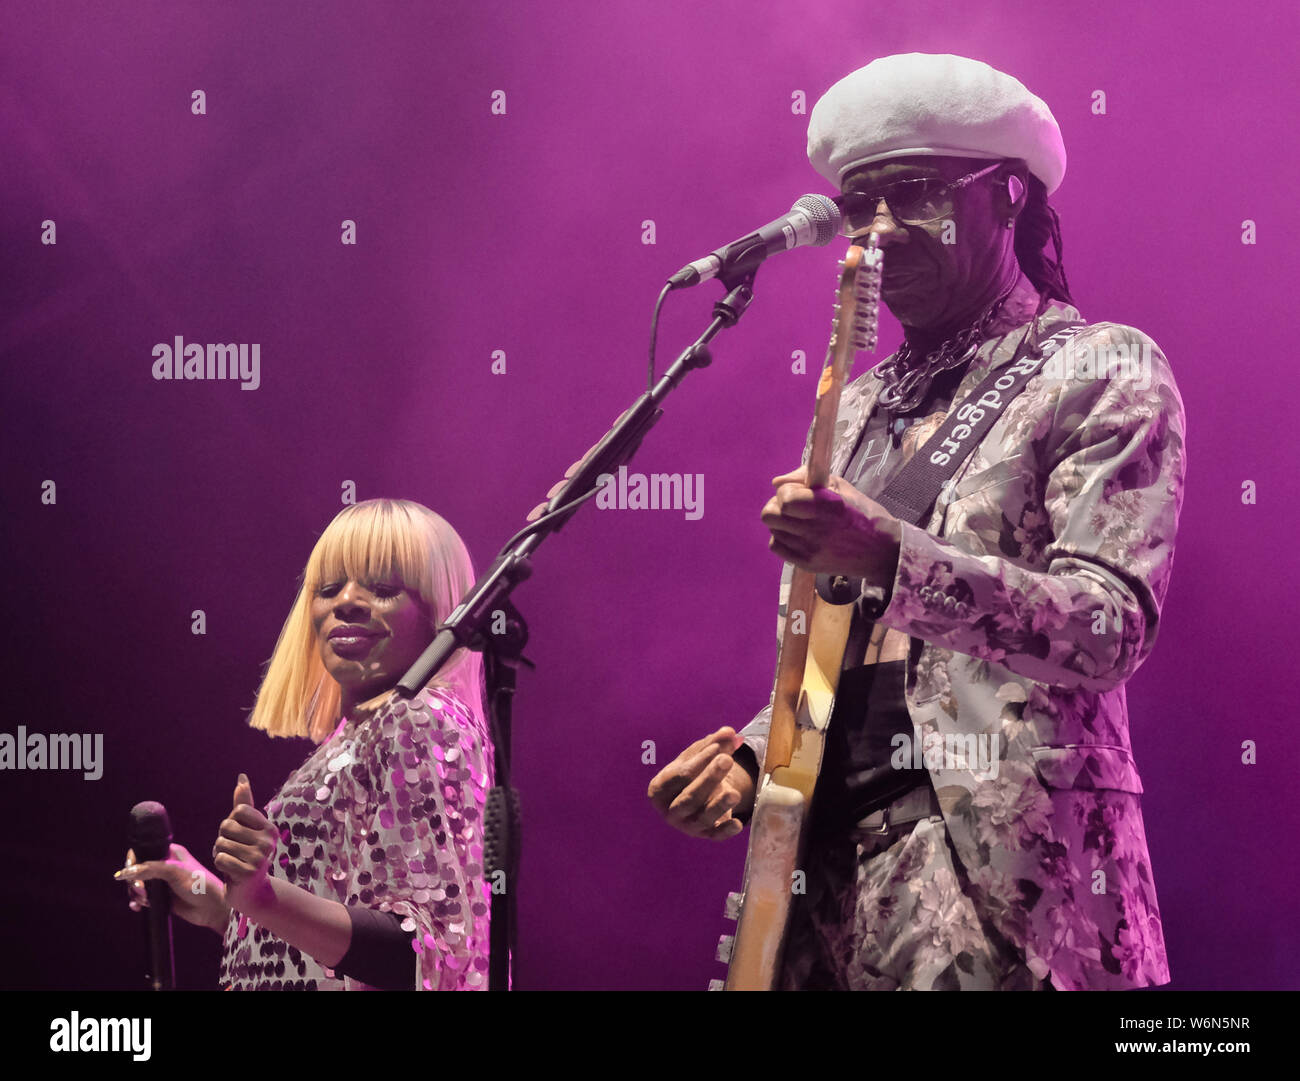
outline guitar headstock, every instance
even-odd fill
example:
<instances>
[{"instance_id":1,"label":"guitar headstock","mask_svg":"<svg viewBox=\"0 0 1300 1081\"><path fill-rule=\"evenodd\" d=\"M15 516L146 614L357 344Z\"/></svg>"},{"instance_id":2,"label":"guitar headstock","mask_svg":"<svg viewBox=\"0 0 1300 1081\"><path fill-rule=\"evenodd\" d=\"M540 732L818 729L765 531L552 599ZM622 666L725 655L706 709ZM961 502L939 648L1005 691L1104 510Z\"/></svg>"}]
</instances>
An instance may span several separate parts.
<instances>
[{"instance_id":1,"label":"guitar headstock","mask_svg":"<svg viewBox=\"0 0 1300 1081\"><path fill-rule=\"evenodd\" d=\"M836 303L832 348L843 337L847 338L855 350L869 349L874 352L878 339L879 306L883 264L883 252L879 245L879 235L872 232L864 244L855 243L851 245L840 265L840 277Z\"/></svg>"},{"instance_id":2,"label":"guitar headstock","mask_svg":"<svg viewBox=\"0 0 1300 1081\"><path fill-rule=\"evenodd\" d=\"M856 350L876 348L883 258L876 233L871 233L864 245L854 242L841 262L832 333L828 346L826 360L817 390L817 407L810 439L810 453L807 461L809 482L812 487L828 484L833 429L842 386L847 381Z\"/></svg>"}]
</instances>

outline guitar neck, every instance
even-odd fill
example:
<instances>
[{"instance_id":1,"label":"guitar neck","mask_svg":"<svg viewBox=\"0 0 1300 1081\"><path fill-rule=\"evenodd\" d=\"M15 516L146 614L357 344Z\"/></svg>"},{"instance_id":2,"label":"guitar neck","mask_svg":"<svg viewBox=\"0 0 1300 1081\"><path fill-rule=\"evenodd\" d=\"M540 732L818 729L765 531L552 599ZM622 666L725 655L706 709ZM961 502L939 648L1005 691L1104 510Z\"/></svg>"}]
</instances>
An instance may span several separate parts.
<instances>
[{"instance_id":1,"label":"guitar neck","mask_svg":"<svg viewBox=\"0 0 1300 1081\"><path fill-rule=\"evenodd\" d=\"M775 988L778 980L794 875L805 836L816 781L851 621L851 608L818 603L813 573L795 569L786 603L786 619L779 653L764 771L751 821L743 894L729 896L728 915L738 920L736 935L723 937L717 957L729 965L726 983L715 981L712 986L734 990ZM874 347L881 259L874 234L867 251L856 245L849 248L840 277L834 329L819 385L807 466L809 487L825 487L830 478L829 467L841 390L857 348Z\"/></svg>"},{"instance_id":2,"label":"guitar neck","mask_svg":"<svg viewBox=\"0 0 1300 1081\"><path fill-rule=\"evenodd\" d=\"M842 390L858 348L874 348L881 258L873 233L868 250L854 244L846 254L839 283L833 330L819 382L807 463L808 487L824 487L829 483L834 434ZM795 750L797 709L806 666L816 575L796 568L792 572L783 633L779 650L767 747L763 768L765 775L790 764Z\"/></svg>"}]
</instances>

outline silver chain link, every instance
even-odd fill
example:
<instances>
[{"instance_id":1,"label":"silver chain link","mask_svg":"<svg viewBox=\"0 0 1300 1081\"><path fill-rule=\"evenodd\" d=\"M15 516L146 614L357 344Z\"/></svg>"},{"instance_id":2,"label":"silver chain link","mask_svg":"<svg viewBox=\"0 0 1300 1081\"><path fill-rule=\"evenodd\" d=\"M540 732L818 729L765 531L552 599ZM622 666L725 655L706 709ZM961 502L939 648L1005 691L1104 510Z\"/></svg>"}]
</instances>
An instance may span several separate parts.
<instances>
[{"instance_id":1,"label":"silver chain link","mask_svg":"<svg viewBox=\"0 0 1300 1081\"><path fill-rule=\"evenodd\" d=\"M886 383L879 396L879 403L891 413L908 413L921 403L936 376L971 359L985 339L985 332L1013 291L1014 286L996 300L978 321L943 343L918 362L909 344L905 341L893 358L873 368L875 376Z\"/></svg>"}]
</instances>

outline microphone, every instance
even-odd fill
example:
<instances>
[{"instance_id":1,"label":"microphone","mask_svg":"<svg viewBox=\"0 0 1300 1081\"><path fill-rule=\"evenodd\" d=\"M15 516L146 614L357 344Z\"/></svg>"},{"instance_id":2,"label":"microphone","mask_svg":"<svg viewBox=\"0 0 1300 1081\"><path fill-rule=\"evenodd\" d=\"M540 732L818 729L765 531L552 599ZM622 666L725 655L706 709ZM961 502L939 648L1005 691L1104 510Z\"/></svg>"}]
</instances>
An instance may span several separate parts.
<instances>
[{"instance_id":1,"label":"microphone","mask_svg":"<svg viewBox=\"0 0 1300 1081\"><path fill-rule=\"evenodd\" d=\"M144 883L148 902L147 915L148 973L150 990L172 990L175 984L171 916L171 890L165 881L152 880ZM172 834L168 815L162 804L152 801L143 801L132 807L129 834L130 846L139 862L168 859Z\"/></svg>"},{"instance_id":2,"label":"microphone","mask_svg":"<svg viewBox=\"0 0 1300 1081\"><path fill-rule=\"evenodd\" d=\"M685 266L669 279L670 288L675 289L691 286L723 274L729 277L747 274L772 254L806 245L825 246L840 232L841 212L831 199L823 195L809 194L799 198L788 213L757 230Z\"/></svg>"}]
</instances>

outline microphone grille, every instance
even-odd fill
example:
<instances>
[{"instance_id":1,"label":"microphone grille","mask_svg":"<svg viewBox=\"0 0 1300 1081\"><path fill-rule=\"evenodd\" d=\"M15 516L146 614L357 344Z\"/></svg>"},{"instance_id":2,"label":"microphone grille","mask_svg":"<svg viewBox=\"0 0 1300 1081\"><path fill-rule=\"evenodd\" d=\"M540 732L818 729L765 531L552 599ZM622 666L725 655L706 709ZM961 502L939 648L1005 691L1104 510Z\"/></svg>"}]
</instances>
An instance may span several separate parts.
<instances>
[{"instance_id":1,"label":"microphone grille","mask_svg":"<svg viewBox=\"0 0 1300 1081\"><path fill-rule=\"evenodd\" d=\"M131 810L130 823L130 835L132 846L137 849L137 858L163 858L152 856L141 857L139 851L141 845L149 850L154 850L161 846L164 856L172 840L172 832L168 815L163 805L154 801L145 801L135 805Z\"/></svg>"},{"instance_id":2,"label":"microphone grille","mask_svg":"<svg viewBox=\"0 0 1300 1081\"><path fill-rule=\"evenodd\" d=\"M796 201L794 208L804 210L816 229L816 236L812 243L819 246L827 245L840 232L842 217L839 208L829 197L817 194L806 194Z\"/></svg>"}]
</instances>

